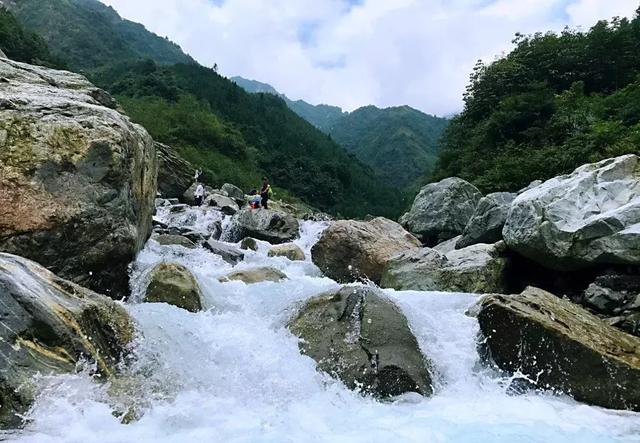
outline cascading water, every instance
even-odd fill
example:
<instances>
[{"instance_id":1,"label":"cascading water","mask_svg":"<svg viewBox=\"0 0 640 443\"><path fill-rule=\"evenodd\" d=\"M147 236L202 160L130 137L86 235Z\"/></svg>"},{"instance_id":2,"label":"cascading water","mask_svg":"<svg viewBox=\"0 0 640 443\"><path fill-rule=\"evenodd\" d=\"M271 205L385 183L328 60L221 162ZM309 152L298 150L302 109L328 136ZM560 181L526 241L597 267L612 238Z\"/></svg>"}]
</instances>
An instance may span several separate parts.
<instances>
[{"instance_id":1,"label":"cascading water","mask_svg":"<svg viewBox=\"0 0 640 443\"><path fill-rule=\"evenodd\" d=\"M268 245L260 242L257 253L248 252L245 260L233 269L269 265L283 271L290 278L280 283L269 282L247 285L241 282L220 283L217 278L228 273L233 267L203 248L187 249L177 246L162 246L151 239L136 261L132 271L133 296L125 306L138 323L141 334L134 348L134 358L122 379L112 384L97 383L85 372L63 376L41 377L42 392L29 415L30 422L25 429L4 435L4 439L19 442L155 442L366 442L389 441L426 442L613 442L640 441L640 414L586 406L566 397L535 393L512 395L507 390L509 381L480 365L476 348L477 322L464 314L477 297L469 294L385 291L404 311L423 351L431 358L438 373L435 396L427 398L409 394L392 403L380 403L347 390L343 385L316 371L315 362L299 353L297 339L286 330L287 321L305 299L339 285L321 274L311 262L292 262L282 257L267 258ZM196 314L165 304L139 303L149 269L162 260L178 261L191 269L203 289L205 311ZM191 224L195 230L206 230L216 217L196 207L178 215L159 210L164 221ZM298 245L308 254L324 227L321 223L303 221ZM140 418L124 425L113 411L128 411Z\"/></svg>"}]
</instances>

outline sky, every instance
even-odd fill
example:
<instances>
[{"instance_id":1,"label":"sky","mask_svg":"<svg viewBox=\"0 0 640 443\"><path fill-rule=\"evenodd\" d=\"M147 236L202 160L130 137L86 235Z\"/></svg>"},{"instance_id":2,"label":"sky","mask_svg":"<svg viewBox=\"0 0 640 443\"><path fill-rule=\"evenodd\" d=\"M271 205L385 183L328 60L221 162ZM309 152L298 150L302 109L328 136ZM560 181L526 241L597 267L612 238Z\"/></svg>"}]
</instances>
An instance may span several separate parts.
<instances>
[{"instance_id":1,"label":"sky","mask_svg":"<svg viewBox=\"0 0 640 443\"><path fill-rule=\"evenodd\" d=\"M100 0L116 9L124 18L144 24L148 29L177 43L200 63L210 67L217 63L220 74L230 77L236 75L268 83L292 99L303 99L314 104L325 103L339 106L349 111L369 103L380 107L408 105L434 115L450 115L462 110L462 95L476 60L490 61L509 51L515 32L527 34L542 31L560 31L566 26L588 30L597 20L620 16L631 17L640 4L639 0L134 0Z\"/></svg>"}]
</instances>

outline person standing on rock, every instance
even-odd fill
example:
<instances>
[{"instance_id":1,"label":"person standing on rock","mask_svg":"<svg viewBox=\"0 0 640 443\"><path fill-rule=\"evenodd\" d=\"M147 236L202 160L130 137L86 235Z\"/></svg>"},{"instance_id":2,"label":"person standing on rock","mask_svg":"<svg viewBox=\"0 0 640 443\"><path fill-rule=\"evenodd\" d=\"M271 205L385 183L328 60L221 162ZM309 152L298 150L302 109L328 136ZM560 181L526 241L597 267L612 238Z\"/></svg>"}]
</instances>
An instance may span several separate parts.
<instances>
[{"instance_id":1,"label":"person standing on rock","mask_svg":"<svg viewBox=\"0 0 640 443\"><path fill-rule=\"evenodd\" d=\"M260 191L261 200L261 204L264 209L268 209L268 200L272 197L273 193L271 186L268 181L267 177L263 177L263 182L262 187Z\"/></svg>"},{"instance_id":2,"label":"person standing on rock","mask_svg":"<svg viewBox=\"0 0 640 443\"><path fill-rule=\"evenodd\" d=\"M204 194L205 192L204 187L202 183L198 183L198 184L194 193L194 198L196 207L197 206L201 206L204 198Z\"/></svg>"}]
</instances>

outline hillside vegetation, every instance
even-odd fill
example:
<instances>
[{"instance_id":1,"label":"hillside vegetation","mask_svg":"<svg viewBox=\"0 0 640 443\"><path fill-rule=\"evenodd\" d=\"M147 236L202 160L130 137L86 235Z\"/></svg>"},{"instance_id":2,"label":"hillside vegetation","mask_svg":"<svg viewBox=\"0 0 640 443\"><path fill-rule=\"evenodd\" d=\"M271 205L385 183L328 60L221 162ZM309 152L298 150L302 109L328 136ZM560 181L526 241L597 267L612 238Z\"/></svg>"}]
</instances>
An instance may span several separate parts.
<instances>
[{"instance_id":1,"label":"hillside vegetation","mask_svg":"<svg viewBox=\"0 0 640 443\"><path fill-rule=\"evenodd\" d=\"M121 18L114 9L94 0L3 0L6 5L26 28L38 34L48 42L52 52L56 56L63 59L75 70L89 70L109 64L130 60L149 58L163 64L184 63L196 63L193 59L182 51L179 46L150 32L142 25Z\"/></svg>"},{"instance_id":2,"label":"hillside vegetation","mask_svg":"<svg viewBox=\"0 0 640 443\"><path fill-rule=\"evenodd\" d=\"M412 185L432 172L438 154L440 138L448 124L448 120L425 114L408 106L394 107L382 109L372 106L366 106L347 114L335 123L330 132L333 139L363 162L379 173L386 183L402 188Z\"/></svg>"},{"instance_id":3,"label":"hillside vegetation","mask_svg":"<svg viewBox=\"0 0 640 443\"><path fill-rule=\"evenodd\" d=\"M446 132L434 179L455 175L471 181L484 191L518 190L534 179L546 179L572 170L582 164L626 153L637 153L640 141L640 19L637 14L633 20L619 19L599 22L587 32L567 30L559 34L552 33L517 36L515 49L505 57L489 64L477 64L465 97L464 111L454 119Z\"/></svg>"}]
</instances>

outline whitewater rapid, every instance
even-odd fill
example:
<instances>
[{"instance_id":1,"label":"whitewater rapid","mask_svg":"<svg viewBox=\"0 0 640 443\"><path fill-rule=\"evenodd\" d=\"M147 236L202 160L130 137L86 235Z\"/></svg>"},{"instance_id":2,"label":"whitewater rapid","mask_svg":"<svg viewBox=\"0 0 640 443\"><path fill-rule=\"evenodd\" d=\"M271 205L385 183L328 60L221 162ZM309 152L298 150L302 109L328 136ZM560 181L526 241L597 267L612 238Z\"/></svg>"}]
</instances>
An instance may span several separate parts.
<instances>
[{"instance_id":1,"label":"whitewater rapid","mask_svg":"<svg viewBox=\"0 0 640 443\"><path fill-rule=\"evenodd\" d=\"M339 285L322 275L310 261L299 262L267 257L268 244L262 242L257 253L247 252L247 258L233 270L267 264L287 273L289 280L246 285L241 282L220 283L217 278L231 272L232 266L202 248L188 249L178 246L162 246L151 239L132 267L133 296L124 306L137 322L140 333L133 350L134 357L126 370L128 375L115 384L100 383L91 378L88 370L74 375L41 377L42 393L28 416L30 423L22 431L0 434L0 439L24 443L93 442L109 443L222 442L541 442L621 442L640 441L640 413L607 410L578 403L566 397L535 393L512 395L507 393L508 380L480 365L476 347L478 323L464 313L476 301L476 295L409 291L384 291L404 311L424 353L432 359L437 373L435 396L428 398L408 394L394 403L380 403L347 390L344 386L315 370L315 361L299 353L297 340L286 328L287 321L306 299ZM182 263L194 273L203 290L205 312L193 313L165 304L139 303L149 270L162 259ZM299 243L309 258L310 249L325 226L318 222L302 222ZM216 221L213 215L195 209L178 216L199 228ZM132 408L141 418L123 425L113 412Z\"/></svg>"}]
</instances>

